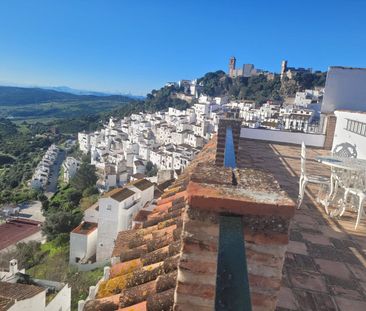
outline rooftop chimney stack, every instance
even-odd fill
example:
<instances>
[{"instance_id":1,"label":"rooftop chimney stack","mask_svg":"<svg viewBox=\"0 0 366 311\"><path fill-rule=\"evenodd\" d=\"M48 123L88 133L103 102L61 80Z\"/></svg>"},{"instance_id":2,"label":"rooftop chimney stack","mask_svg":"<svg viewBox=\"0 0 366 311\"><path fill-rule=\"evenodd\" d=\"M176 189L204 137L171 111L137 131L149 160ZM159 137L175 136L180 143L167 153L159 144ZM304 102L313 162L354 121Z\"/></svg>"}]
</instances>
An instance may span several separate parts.
<instances>
[{"instance_id":1,"label":"rooftop chimney stack","mask_svg":"<svg viewBox=\"0 0 366 311\"><path fill-rule=\"evenodd\" d=\"M18 261L16 259L12 259L11 261L10 259L9 266L9 272L12 274L10 275L14 275L19 272L18 267Z\"/></svg>"}]
</instances>

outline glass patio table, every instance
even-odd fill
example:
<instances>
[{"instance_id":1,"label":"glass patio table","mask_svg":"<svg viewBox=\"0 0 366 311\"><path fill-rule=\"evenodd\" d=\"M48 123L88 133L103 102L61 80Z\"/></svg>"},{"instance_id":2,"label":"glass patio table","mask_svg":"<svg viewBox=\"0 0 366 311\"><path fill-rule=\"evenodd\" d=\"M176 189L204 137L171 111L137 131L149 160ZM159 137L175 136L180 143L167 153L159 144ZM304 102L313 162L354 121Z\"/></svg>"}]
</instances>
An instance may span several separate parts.
<instances>
[{"instance_id":1,"label":"glass patio table","mask_svg":"<svg viewBox=\"0 0 366 311\"><path fill-rule=\"evenodd\" d=\"M327 214L329 214L328 207L331 201L335 200L339 186L344 187L342 188L349 186L352 181L353 180L362 174L365 174L366 170L366 160L362 159L334 156L317 156L315 160L331 168L331 174L330 189L329 193L323 203L325 207ZM330 216L335 216L339 214L339 209L330 214ZM342 174L340 177L340 172L344 172Z\"/></svg>"}]
</instances>

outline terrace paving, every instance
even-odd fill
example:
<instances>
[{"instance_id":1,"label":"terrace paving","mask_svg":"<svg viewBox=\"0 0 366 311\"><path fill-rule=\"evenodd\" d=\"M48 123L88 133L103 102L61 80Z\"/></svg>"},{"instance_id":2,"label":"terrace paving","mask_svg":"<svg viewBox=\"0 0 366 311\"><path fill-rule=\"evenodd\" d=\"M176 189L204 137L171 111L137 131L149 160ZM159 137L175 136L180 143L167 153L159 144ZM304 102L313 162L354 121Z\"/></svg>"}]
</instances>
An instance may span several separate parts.
<instances>
[{"instance_id":1,"label":"terrace paving","mask_svg":"<svg viewBox=\"0 0 366 311\"><path fill-rule=\"evenodd\" d=\"M366 220L362 219L356 231L354 227L356 216L356 212L348 211L340 218L330 218L325 212L323 207L315 201L319 190L318 185L309 185L301 210L296 210L290 229L290 240L287 251L283 271L282 285L276 311L299 310L334 310L343 311L350 310L357 311L366 310ZM296 201L298 194L298 183L300 171L300 146L280 144L254 140L241 139L239 149L239 167L260 168L272 173L289 196ZM307 168L310 174L330 176L330 168L313 160L317 155L328 155L329 151L317 148L307 148L308 163Z\"/></svg>"}]
</instances>

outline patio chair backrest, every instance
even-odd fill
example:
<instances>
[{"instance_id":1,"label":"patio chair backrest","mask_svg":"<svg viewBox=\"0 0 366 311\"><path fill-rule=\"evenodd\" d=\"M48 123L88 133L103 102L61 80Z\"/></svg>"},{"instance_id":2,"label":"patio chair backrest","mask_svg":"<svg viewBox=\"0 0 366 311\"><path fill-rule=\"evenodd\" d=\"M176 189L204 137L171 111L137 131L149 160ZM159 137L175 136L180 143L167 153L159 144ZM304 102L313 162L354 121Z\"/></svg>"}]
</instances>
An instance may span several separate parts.
<instances>
[{"instance_id":1,"label":"patio chair backrest","mask_svg":"<svg viewBox=\"0 0 366 311\"><path fill-rule=\"evenodd\" d=\"M302 142L301 149L301 175L306 175L306 146L304 142Z\"/></svg>"},{"instance_id":2,"label":"patio chair backrest","mask_svg":"<svg viewBox=\"0 0 366 311\"><path fill-rule=\"evenodd\" d=\"M357 156L356 145L353 145L347 142L336 145L333 149L331 153L335 156L350 158L357 158Z\"/></svg>"}]
</instances>

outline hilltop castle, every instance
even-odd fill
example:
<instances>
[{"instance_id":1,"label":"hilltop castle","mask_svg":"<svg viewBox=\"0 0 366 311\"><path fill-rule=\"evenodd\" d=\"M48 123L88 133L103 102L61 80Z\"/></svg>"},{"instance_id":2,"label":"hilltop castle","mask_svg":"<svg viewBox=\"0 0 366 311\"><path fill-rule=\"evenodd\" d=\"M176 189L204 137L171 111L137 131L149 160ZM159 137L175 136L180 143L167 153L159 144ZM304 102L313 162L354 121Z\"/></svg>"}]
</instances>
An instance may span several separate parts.
<instances>
[{"instance_id":1,"label":"hilltop castle","mask_svg":"<svg viewBox=\"0 0 366 311\"><path fill-rule=\"evenodd\" d=\"M229 61L229 68L228 73L229 77L233 78L242 77L249 77L259 75L261 74L266 75L267 79L272 79L274 78L274 74L270 72L255 68L253 64L243 64L242 68L236 68L236 57L232 56Z\"/></svg>"},{"instance_id":2,"label":"hilltop castle","mask_svg":"<svg viewBox=\"0 0 366 311\"><path fill-rule=\"evenodd\" d=\"M292 67L288 67L287 64L287 60L283 60L281 63L281 71L280 76L281 74L281 80L285 77L289 78L287 79L292 79L296 73L304 73L309 72L307 73L312 73L312 69L310 68L303 68L299 67L299 68Z\"/></svg>"},{"instance_id":3,"label":"hilltop castle","mask_svg":"<svg viewBox=\"0 0 366 311\"><path fill-rule=\"evenodd\" d=\"M252 64L243 64L242 68L236 69L236 59L234 56L230 58L229 65L229 71L228 73L231 78L242 77L249 77L256 73L257 71L254 67L254 65Z\"/></svg>"}]
</instances>

